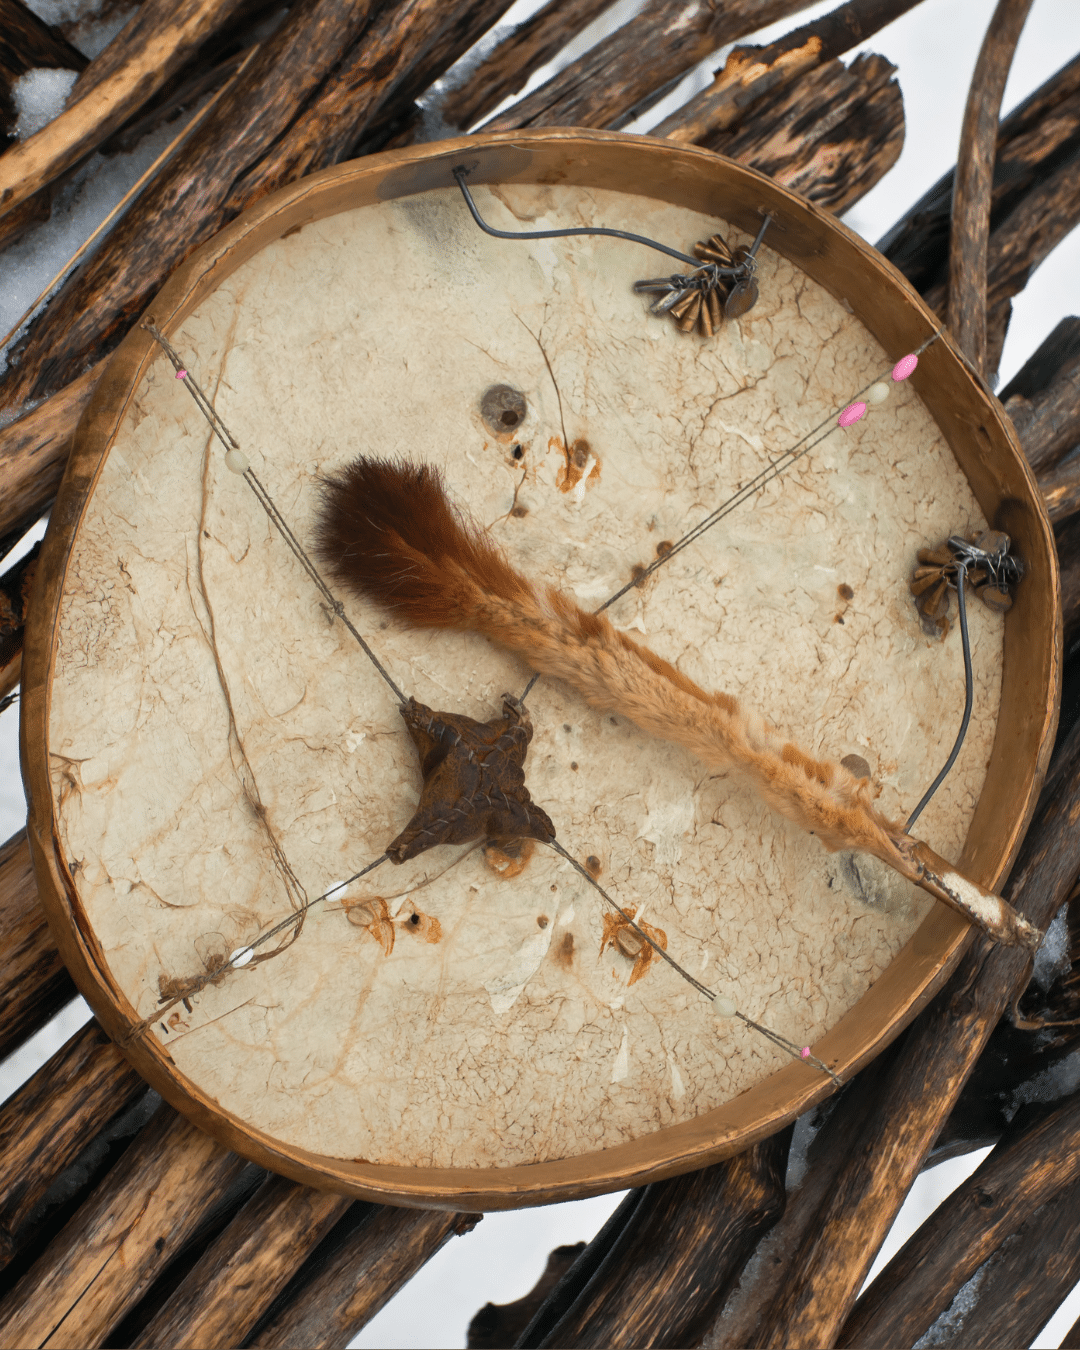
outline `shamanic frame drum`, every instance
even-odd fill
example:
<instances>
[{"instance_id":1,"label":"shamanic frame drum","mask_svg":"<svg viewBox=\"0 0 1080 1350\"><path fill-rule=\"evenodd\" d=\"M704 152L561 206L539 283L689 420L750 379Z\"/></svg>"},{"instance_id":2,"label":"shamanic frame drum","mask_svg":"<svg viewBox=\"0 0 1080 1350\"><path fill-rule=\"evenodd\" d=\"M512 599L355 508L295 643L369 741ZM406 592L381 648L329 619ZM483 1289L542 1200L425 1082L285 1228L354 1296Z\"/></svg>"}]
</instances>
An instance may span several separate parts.
<instances>
[{"instance_id":1,"label":"shamanic frame drum","mask_svg":"<svg viewBox=\"0 0 1080 1350\"><path fill-rule=\"evenodd\" d=\"M764 804L747 785L546 677L530 691L526 785L567 851L684 968L744 1014L726 1018L622 924L587 877L546 846L446 845L373 871L299 914L300 908L379 857L417 808L421 770L391 693L226 457L159 342L137 325L115 354L82 421L44 549L24 665L23 748L34 858L43 902L67 965L104 1026L158 1092L241 1154L307 1183L399 1204L492 1210L596 1194L696 1168L745 1148L820 1100L890 1042L942 984L972 931L963 918L863 854L833 853ZM438 465L450 495L532 580L561 586L591 610L670 552L606 611L614 625L702 686L732 694L814 753L866 765L884 815L903 818L941 767L965 707L960 631L927 632L908 587L918 550L991 528L1008 533L1025 570L1007 614L968 600L975 698L960 758L920 819L920 834L982 887L1001 882L1032 812L1055 729L1061 642L1055 554L1049 524L1007 418L902 278L844 225L763 177L705 151L611 133L547 130L461 139L374 156L316 173L247 211L185 261L151 306L152 320L208 397L297 541L310 548L322 480L362 454ZM402 690L432 708L487 721L530 680L524 661L471 632L412 631L369 600L345 598L345 611ZM633 284L675 265L620 237L499 239L478 230L452 173L461 166L485 220L507 232L602 226L661 240L683 253L712 236L744 249L771 217L756 258L759 299L706 336L652 312ZM919 348L916 372L845 430L837 413ZM741 488L746 500L683 547L672 547ZM811 1048L809 1062L792 1062L786 1043ZM294 915L268 947L255 939Z\"/></svg>"}]
</instances>

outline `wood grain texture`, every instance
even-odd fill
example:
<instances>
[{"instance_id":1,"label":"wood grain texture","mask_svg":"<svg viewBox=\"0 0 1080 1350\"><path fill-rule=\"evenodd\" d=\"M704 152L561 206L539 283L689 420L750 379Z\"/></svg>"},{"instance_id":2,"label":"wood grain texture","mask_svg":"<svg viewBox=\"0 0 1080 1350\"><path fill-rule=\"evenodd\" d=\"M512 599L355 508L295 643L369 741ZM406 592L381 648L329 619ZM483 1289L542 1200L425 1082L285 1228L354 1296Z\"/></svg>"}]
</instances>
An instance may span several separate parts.
<instances>
[{"instance_id":1,"label":"wood grain texture","mask_svg":"<svg viewBox=\"0 0 1080 1350\"><path fill-rule=\"evenodd\" d=\"M740 130L705 137L704 146L768 175L788 189L805 195L817 206L841 213L872 188L897 161L904 143L903 97L893 76L896 68L881 56L862 53L847 67L838 59L810 71L794 82L773 91L754 105L753 115Z\"/></svg>"},{"instance_id":2,"label":"wood grain texture","mask_svg":"<svg viewBox=\"0 0 1080 1350\"><path fill-rule=\"evenodd\" d=\"M886 1266L856 1304L836 1343L839 1347L912 1345L949 1306L960 1289L1009 1237L1043 1207L1080 1181L1080 1093L1075 1093L1047 1117L1027 1129L1011 1130L965 1182L948 1196ZM1074 1211L1071 1227L1075 1228L1080 1218ZM963 1345L972 1344L965 1334Z\"/></svg>"},{"instance_id":3,"label":"wood grain texture","mask_svg":"<svg viewBox=\"0 0 1080 1350\"><path fill-rule=\"evenodd\" d=\"M0 533L5 533L23 521L30 522L40 516L55 496L64 472L78 420L95 387L102 368L99 364L85 372L16 421L0 428Z\"/></svg>"},{"instance_id":4,"label":"wood grain texture","mask_svg":"<svg viewBox=\"0 0 1080 1350\"><path fill-rule=\"evenodd\" d=\"M996 227L1028 192L1080 149L1080 56L1073 58L1007 116L999 125L991 201L991 226ZM878 242L879 248L922 293L947 277L954 171L950 170L922 196Z\"/></svg>"},{"instance_id":5,"label":"wood grain texture","mask_svg":"<svg viewBox=\"0 0 1080 1350\"><path fill-rule=\"evenodd\" d=\"M1080 1279L1080 1183L1073 1183L1032 1214L1030 1219L1005 1240L971 1278L969 1291L961 1287L960 1295L933 1326L934 1345L962 1350L996 1350L1000 1346L1030 1346ZM966 1292L976 1295L969 1301Z\"/></svg>"},{"instance_id":6,"label":"wood grain texture","mask_svg":"<svg viewBox=\"0 0 1080 1350\"><path fill-rule=\"evenodd\" d=\"M688 144L703 142L709 135L733 128L744 121L758 98L789 83L811 69L835 59L913 7L921 0L852 0L826 16L798 28L766 47L745 46L734 49L712 84L658 124L649 134Z\"/></svg>"},{"instance_id":7,"label":"wood grain texture","mask_svg":"<svg viewBox=\"0 0 1080 1350\"><path fill-rule=\"evenodd\" d=\"M223 96L201 128L145 190L138 209L122 219L96 253L63 287L17 348L0 394L10 408L50 394L114 347L174 266L243 210L281 186L349 155L372 115L396 95L414 97L417 81L429 83L440 63L454 60L479 23L487 23L506 7L508 0L488 0L482 8L460 0L397 0L372 18L369 0L302 0Z\"/></svg>"},{"instance_id":8,"label":"wood grain texture","mask_svg":"<svg viewBox=\"0 0 1080 1350\"><path fill-rule=\"evenodd\" d=\"M175 70L187 63L214 32L227 25L246 0L144 0L132 19L82 74L72 90L64 110L47 125L0 156L0 217L21 204L98 146L154 94Z\"/></svg>"},{"instance_id":9,"label":"wood grain texture","mask_svg":"<svg viewBox=\"0 0 1080 1350\"><path fill-rule=\"evenodd\" d=\"M949 323L959 345L980 375L986 374L986 291L992 179L1001 101L1017 42L1032 0L999 0L979 53L969 91L962 126L952 207L947 311Z\"/></svg>"},{"instance_id":10,"label":"wood grain texture","mask_svg":"<svg viewBox=\"0 0 1080 1350\"><path fill-rule=\"evenodd\" d=\"M668 87L699 61L727 43L807 7L809 0L736 0L718 7L701 0L650 0L638 14L528 96L488 121L482 129L487 132L556 125L619 129L645 111L667 91Z\"/></svg>"},{"instance_id":11,"label":"wood grain texture","mask_svg":"<svg viewBox=\"0 0 1080 1350\"><path fill-rule=\"evenodd\" d=\"M998 353L1005 331L1005 311L1011 299L1023 289L1036 269L1080 220L1080 152L1031 189L990 234L987 255L987 279L986 298L988 331L996 328ZM947 299L946 285L940 281L923 294L927 304L943 316ZM987 347L987 370L991 378L997 368Z\"/></svg>"},{"instance_id":12,"label":"wood grain texture","mask_svg":"<svg viewBox=\"0 0 1080 1350\"><path fill-rule=\"evenodd\" d=\"M21 831L0 847L0 950L5 955L0 970L0 1058L10 1053L38 1030L77 993L62 962L37 900L37 890L25 831Z\"/></svg>"},{"instance_id":13,"label":"wood grain texture","mask_svg":"<svg viewBox=\"0 0 1080 1350\"><path fill-rule=\"evenodd\" d=\"M784 1212L756 1248L753 1262L745 1269L727 1299L705 1331L700 1344L708 1350L740 1350L758 1344L758 1332L794 1256L814 1224L839 1175L859 1146L877 1095L892 1069L899 1046L893 1045L841 1091L838 1097L814 1110L809 1121L815 1132L796 1173L790 1167L786 1181L788 1192Z\"/></svg>"},{"instance_id":14,"label":"wood grain texture","mask_svg":"<svg viewBox=\"0 0 1080 1350\"><path fill-rule=\"evenodd\" d=\"M21 657L28 601L41 544L37 543L12 567L0 577L0 698L17 685L21 669Z\"/></svg>"},{"instance_id":15,"label":"wood grain texture","mask_svg":"<svg viewBox=\"0 0 1080 1350\"><path fill-rule=\"evenodd\" d=\"M645 1187L631 1217L582 1286L572 1267L517 1343L523 1346L680 1346L697 1344L756 1245L782 1214L785 1200L784 1175L791 1133L789 1129L718 1165ZM578 1261L587 1270L595 1259L587 1248ZM567 1307L567 1291L575 1291Z\"/></svg>"},{"instance_id":16,"label":"wood grain texture","mask_svg":"<svg viewBox=\"0 0 1080 1350\"><path fill-rule=\"evenodd\" d=\"M458 87L450 88L439 103L439 113L448 127L465 130L476 124L506 98L522 89L534 71L551 60L576 36L611 5L612 0L550 0L500 41Z\"/></svg>"},{"instance_id":17,"label":"wood grain texture","mask_svg":"<svg viewBox=\"0 0 1080 1350\"><path fill-rule=\"evenodd\" d=\"M856 1151L848 1156L805 1236L782 1269L773 1270L779 1292L767 1308L753 1342L755 1346L817 1347L834 1344L876 1253L988 1037L1014 993L1027 980L1027 962L1020 953L974 941L949 982L907 1034L887 1082L878 1089ZM1004 894L1034 922L1044 926L1070 892L1080 866L1080 736L1074 730L1060 751Z\"/></svg>"},{"instance_id":18,"label":"wood grain texture","mask_svg":"<svg viewBox=\"0 0 1080 1350\"><path fill-rule=\"evenodd\" d=\"M182 1247L188 1237L244 1167L243 1161L164 1105L41 1257L0 1302L0 1343L15 1346L92 1348L104 1344L112 1327L138 1301Z\"/></svg>"},{"instance_id":19,"label":"wood grain texture","mask_svg":"<svg viewBox=\"0 0 1080 1350\"><path fill-rule=\"evenodd\" d=\"M350 1199L303 1186L271 1175L208 1248L167 1302L132 1344L138 1347L170 1346L178 1349L241 1345L266 1309L315 1246L352 1203Z\"/></svg>"},{"instance_id":20,"label":"wood grain texture","mask_svg":"<svg viewBox=\"0 0 1080 1350\"><path fill-rule=\"evenodd\" d=\"M470 1231L482 1216L439 1211L397 1209L386 1206L367 1206L370 1211L357 1229L319 1265L304 1270L246 1344L266 1350L290 1350L294 1347L331 1348L346 1344L451 1237Z\"/></svg>"},{"instance_id":21,"label":"wood grain texture","mask_svg":"<svg viewBox=\"0 0 1080 1350\"><path fill-rule=\"evenodd\" d=\"M1080 511L1080 467L1071 460L1056 467L1040 477L1039 484L1051 522L1057 526Z\"/></svg>"},{"instance_id":22,"label":"wood grain texture","mask_svg":"<svg viewBox=\"0 0 1080 1350\"><path fill-rule=\"evenodd\" d=\"M114 1116L128 1107L146 1089L140 1078L121 1056L95 1021L88 1022L0 1108L0 1265L6 1265L24 1240L32 1212L56 1176L71 1164L89 1141Z\"/></svg>"},{"instance_id":23,"label":"wood grain texture","mask_svg":"<svg viewBox=\"0 0 1080 1350\"><path fill-rule=\"evenodd\" d=\"M1000 396L1016 428L1024 452L1036 475L1042 475L1055 468L1080 441L1080 318L1070 317L1061 321L1021 371Z\"/></svg>"}]
</instances>

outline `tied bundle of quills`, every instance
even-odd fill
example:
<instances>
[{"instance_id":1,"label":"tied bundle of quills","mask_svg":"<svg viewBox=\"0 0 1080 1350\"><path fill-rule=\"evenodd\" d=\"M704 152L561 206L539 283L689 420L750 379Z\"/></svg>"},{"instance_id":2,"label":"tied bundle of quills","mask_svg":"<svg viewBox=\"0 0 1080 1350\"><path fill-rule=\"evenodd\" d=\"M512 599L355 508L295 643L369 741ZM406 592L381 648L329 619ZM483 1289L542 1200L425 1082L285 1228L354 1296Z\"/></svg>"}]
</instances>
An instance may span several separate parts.
<instances>
[{"instance_id":1,"label":"tied bundle of quills","mask_svg":"<svg viewBox=\"0 0 1080 1350\"><path fill-rule=\"evenodd\" d=\"M916 598L916 607L926 624L935 627L943 638L947 634L949 627L950 588L955 589L959 567L957 558L946 542L937 548L917 550L917 563L909 584L910 591ZM981 600L993 611L1003 613L1011 608L1012 597L1009 591L1001 587L989 568L977 566L966 571L967 580ZM988 530L971 537L971 542L984 553L996 553L1009 547L1008 537L997 531Z\"/></svg>"},{"instance_id":2,"label":"tied bundle of quills","mask_svg":"<svg viewBox=\"0 0 1080 1350\"><path fill-rule=\"evenodd\" d=\"M639 281L634 288L636 292L659 294L649 309L654 314L669 314L678 329L690 333L696 328L704 337L711 337L725 320L737 319L750 310L758 299L759 291L753 275L754 260L746 248L730 249L720 234L716 234L693 245L693 254L706 265L689 274ZM717 268L730 269L747 264L747 274L739 277L721 277Z\"/></svg>"}]
</instances>

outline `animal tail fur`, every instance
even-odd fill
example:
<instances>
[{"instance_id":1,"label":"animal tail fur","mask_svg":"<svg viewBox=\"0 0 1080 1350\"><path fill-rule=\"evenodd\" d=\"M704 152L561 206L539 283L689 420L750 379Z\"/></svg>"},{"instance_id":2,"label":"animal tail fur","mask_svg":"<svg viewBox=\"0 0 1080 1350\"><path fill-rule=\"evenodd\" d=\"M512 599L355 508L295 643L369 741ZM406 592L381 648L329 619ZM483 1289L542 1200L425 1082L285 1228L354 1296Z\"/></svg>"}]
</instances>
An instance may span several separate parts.
<instances>
[{"instance_id":1,"label":"animal tail fur","mask_svg":"<svg viewBox=\"0 0 1080 1350\"><path fill-rule=\"evenodd\" d=\"M338 582L388 609L409 627L472 630L521 655L538 672L565 681L597 709L621 713L647 733L680 744L715 769L740 769L772 809L819 837L827 849L867 851L963 913L1002 942L1037 946L1038 932L997 897L982 891L874 808L872 784L838 763L810 756L728 694L704 690L648 648L617 631L605 615L584 612L569 595L552 586L538 585L516 571L486 534L455 511L447 497L439 471L431 465L361 458L325 482L316 546L322 564Z\"/></svg>"}]
</instances>

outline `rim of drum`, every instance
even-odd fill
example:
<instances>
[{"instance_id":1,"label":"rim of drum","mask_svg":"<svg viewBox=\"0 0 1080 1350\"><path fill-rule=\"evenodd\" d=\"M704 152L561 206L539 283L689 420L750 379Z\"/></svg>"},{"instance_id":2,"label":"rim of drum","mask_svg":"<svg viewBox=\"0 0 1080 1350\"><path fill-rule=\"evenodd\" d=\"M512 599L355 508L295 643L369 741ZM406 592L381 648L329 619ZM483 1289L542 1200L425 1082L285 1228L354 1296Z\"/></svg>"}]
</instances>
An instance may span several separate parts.
<instances>
[{"instance_id":1,"label":"rim of drum","mask_svg":"<svg viewBox=\"0 0 1080 1350\"><path fill-rule=\"evenodd\" d=\"M412 1168L338 1159L286 1145L221 1108L173 1066L169 1053L150 1034L125 1042L139 1017L112 977L108 961L82 909L59 844L49 774L48 724L59 611L68 565L87 504L130 400L157 352L150 336L135 325L112 357L80 422L41 556L25 641L21 720L22 761L30 802L28 832L42 904L64 960L102 1025L147 1082L170 1103L230 1148L270 1169L315 1186L389 1203L458 1209L504 1209L583 1197L642 1184L716 1162L768 1136L829 1094L832 1084L817 1071L794 1062L722 1106L626 1144L561 1160L502 1168ZM285 234L342 211L452 185L451 168L468 164L471 181L581 185L629 192L714 215L753 235L765 210L774 216L767 243L841 300L889 353L915 350L940 324L903 277L876 251L832 216L755 172L700 148L619 133L560 128L462 138L370 156L321 171L264 199L208 241L174 272L148 310L167 336L240 265ZM1058 569L1052 530L1035 482L1003 409L945 334L924 353L912 382L947 441L989 523L1011 534L1027 567L1021 596L1005 619L1001 705L986 783L971 823L960 866L983 886L996 887L1006 875L1030 820L1052 747L1058 712L1062 633ZM958 914L938 903L885 972L814 1048L846 1080L893 1040L938 991L974 932Z\"/></svg>"}]
</instances>

